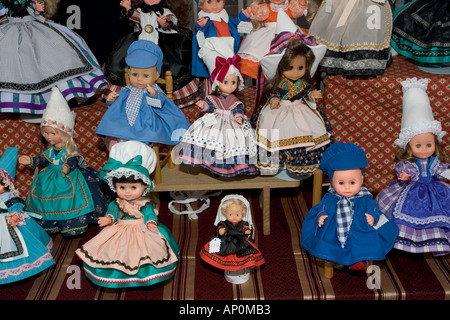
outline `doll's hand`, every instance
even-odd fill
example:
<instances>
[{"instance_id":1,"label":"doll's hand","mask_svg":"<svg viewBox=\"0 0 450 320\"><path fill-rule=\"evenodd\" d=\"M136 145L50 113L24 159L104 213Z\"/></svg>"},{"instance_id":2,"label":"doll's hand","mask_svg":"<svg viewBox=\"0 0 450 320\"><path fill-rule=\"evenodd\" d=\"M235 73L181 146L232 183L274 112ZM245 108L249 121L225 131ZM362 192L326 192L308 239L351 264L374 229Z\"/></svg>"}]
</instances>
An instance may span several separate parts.
<instances>
[{"instance_id":1,"label":"doll's hand","mask_svg":"<svg viewBox=\"0 0 450 320\"><path fill-rule=\"evenodd\" d=\"M204 17L201 18L197 20L197 24L201 27L205 26L206 24L208 19Z\"/></svg>"},{"instance_id":2,"label":"doll's hand","mask_svg":"<svg viewBox=\"0 0 450 320\"><path fill-rule=\"evenodd\" d=\"M27 165L31 164L31 158L29 156L25 155L24 155L20 157L19 158L18 160L19 164L23 165Z\"/></svg>"},{"instance_id":3,"label":"doll's hand","mask_svg":"<svg viewBox=\"0 0 450 320\"><path fill-rule=\"evenodd\" d=\"M205 107L206 103L204 100L200 100L195 103L195 104L201 111L205 111Z\"/></svg>"},{"instance_id":4,"label":"doll's hand","mask_svg":"<svg viewBox=\"0 0 450 320\"><path fill-rule=\"evenodd\" d=\"M159 25L163 28L167 28L169 25L168 17L166 16L158 16L157 19Z\"/></svg>"},{"instance_id":5,"label":"doll's hand","mask_svg":"<svg viewBox=\"0 0 450 320\"><path fill-rule=\"evenodd\" d=\"M243 118L241 117L237 117L233 119L239 124L242 125L243 122Z\"/></svg>"},{"instance_id":6,"label":"doll's hand","mask_svg":"<svg viewBox=\"0 0 450 320\"><path fill-rule=\"evenodd\" d=\"M272 109L276 109L278 107L280 100L276 98L275 98L271 100L270 104L270 108Z\"/></svg>"},{"instance_id":7,"label":"doll's hand","mask_svg":"<svg viewBox=\"0 0 450 320\"><path fill-rule=\"evenodd\" d=\"M107 102L111 103L111 102L115 101L115 99L120 95L117 92L113 91L109 94L108 94L107 98Z\"/></svg>"},{"instance_id":8,"label":"doll's hand","mask_svg":"<svg viewBox=\"0 0 450 320\"><path fill-rule=\"evenodd\" d=\"M225 234L226 230L225 228L220 228L218 231L219 235L222 236Z\"/></svg>"},{"instance_id":9,"label":"doll's hand","mask_svg":"<svg viewBox=\"0 0 450 320\"><path fill-rule=\"evenodd\" d=\"M148 85L147 88L147 90L151 96L156 96L156 92L154 88L153 89L151 85Z\"/></svg>"},{"instance_id":10,"label":"doll's hand","mask_svg":"<svg viewBox=\"0 0 450 320\"><path fill-rule=\"evenodd\" d=\"M263 4L259 5L253 2L250 6L251 11L252 15L251 14L252 19L259 21L264 21L268 18L269 14L269 12L267 4Z\"/></svg>"},{"instance_id":11,"label":"doll's hand","mask_svg":"<svg viewBox=\"0 0 450 320\"><path fill-rule=\"evenodd\" d=\"M242 7L242 11L246 17L250 18L252 14L251 9L250 7L246 8L245 11Z\"/></svg>"},{"instance_id":12,"label":"doll's hand","mask_svg":"<svg viewBox=\"0 0 450 320\"><path fill-rule=\"evenodd\" d=\"M62 171L66 176L69 172L69 168L68 165L64 164L62 166Z\"/></svg>"},{"instance_id":13,"label":"doll's hand","mask_svg":"<svg viewBox=\"0 0 450 320\"><path fill-rule=\"evenodd\" d=\"M372 215L371 215L367 213L365 213L365 215L367 222L370 226L373 226L375 220Z\"/></svg>"},{"instance_id":14,"label":"doll's hand","mask_svg":"<svg viewBox=\"0 0 450 320\"><path fill-rule=\"evenodd\" d=\"M159 233L159 231L156 224L152 222L148 223L147 226L148 230L154 233Z\"/></svg>"},{"instance_id":15,"label":"doll's hand","mask_svg":"<svg viewBox=\"0 0 450 320\"><path fill-rule=\"evenodd\" d=\"M314 100L315 99L317 100L322 98L322 94L320 90L314 90L313 93Z\"/></svg>"},{"instance_id":16,"label":"doll's hand","mask_svg":"<svg viewBox=\"0 0 450 320\"><path fill-rule=\"evenodd\" d=\"M36 0L35 3L35 10L39 12L44 12L45 10L45 2L42 0Z\"/></svg>"},{"instance_id":17,"label":"doll's hand","mask_svg":"<svg viewBox=\"0 0 450 320\"><path fill-rule=\"evenodd\" d=\"M127 10L128 12L131 8L131 0L123 0L120 2L120 6L121 6Z\"/></svg>"},{"instance_id":18,"label":"doll's hand","mask_svg":"<svg viewBox=\"0 0 450 320\"><path fill-rule=\"evenodd\" d=\"M289 2L289 9L294 19L299 17L303 16L305 12L304 11L302 8L303 7L305 7L306 10L306 1L304 0L294 0Z\"/></svg>"},{"instance_id":19,"label":"doll's hand","mask_svg":"<svg viewBox=\"0 0 450 320\"><path fill-rule=\"evenodd\" d=\"M325 219L329 216L327 215L323 215L319 217L318 224L319 228L323 226Z\"/></svg>"},{"instance_id":20,"label":"doll's hand","mask_svg":"<svg viewBox=\"0 0 450 320\"><path fill-rule=\"evenodd\" d=\"M405 181L409 180L411 177L411 175L406 173L405 171L402 171L398 178L398 180Z\"/></svg>"},{"instance_id":21,"label":"doll's hand","mask_svg":"<svg viewBox=\"0 0 450 320\"><path fill-rule=\"evenodd\" d=\"M98 224L101 228L102 227L109 225L113 223L113 220L111 216L103 216L105 217L100 217L98 220Z\"/></svg>"},{"instance_id":22,"label":"doll's hand","mask_svg":"<svg viewBox=\"0 0 450 320\"><path fill-rule=\"evenodd\" d=\"M16 226L19 219L18 214L17 212L14 213L9 216L9 219L7 219L9 224L10 224L10 226L14 228Z\"/></svg>"}]
</instances>

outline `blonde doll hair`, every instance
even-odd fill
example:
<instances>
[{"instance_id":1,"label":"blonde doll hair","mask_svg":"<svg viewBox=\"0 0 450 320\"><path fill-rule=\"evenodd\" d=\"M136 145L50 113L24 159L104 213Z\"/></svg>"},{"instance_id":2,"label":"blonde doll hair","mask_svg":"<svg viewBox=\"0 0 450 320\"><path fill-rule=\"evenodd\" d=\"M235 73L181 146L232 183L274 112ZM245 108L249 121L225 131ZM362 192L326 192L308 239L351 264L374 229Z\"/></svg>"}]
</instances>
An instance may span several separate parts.
<instances>
[{"instance_id":1,"label":"blonde doll hair","mask_svg":"<svg viewBox=\"0 0 450 320\"><path fill-rule=\"evenodd\" d=\"M223 202L221 206L221 212L224 217L225 217L226 211L228 207L232 204L240 205L242 208L242 216L245 217L247 213L248 209L246 205L242 200L235 198L230 198L230 199Z\"/></svg>"},{"instance_id":2,"label":"blonde doll hair","mask_svg":"<svg viewBox=\"0 0 450 320\"><path fill-rule=\"evenodd\" d=\"M67 133L61 130L51 127L54 128L57 133L62 137L65 144L66 151L68 155L78 154L79 153L77 144L76 143L73 137ZM42 129L46 126L42 126L41 129L41 135L42 133Z\"/></svg>"},{"instance_id":3,"label":"blonde doll hair","mask_svg":"<svg viewBox=\"0 0 450 320\"><path fill-rule=\"evenodd\" d=\"M414 162L416 161L412 153L412 151L409 142L404 149L402 148L398 149L395 155L395 162L406 161L410 162ZM435 134L433 134L435 142L435 151L434 155L438 158L440 162L445 163L450 163L450 156L444 149Z\"/></svg>"}]
</instances>

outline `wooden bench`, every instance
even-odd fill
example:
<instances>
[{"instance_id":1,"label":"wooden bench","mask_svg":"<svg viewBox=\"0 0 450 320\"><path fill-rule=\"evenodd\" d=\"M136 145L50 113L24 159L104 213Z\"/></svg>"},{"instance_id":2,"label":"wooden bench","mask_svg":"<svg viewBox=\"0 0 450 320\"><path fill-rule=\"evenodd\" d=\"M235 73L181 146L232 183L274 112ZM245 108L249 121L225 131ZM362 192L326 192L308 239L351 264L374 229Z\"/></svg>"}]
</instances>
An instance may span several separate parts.
<instances>
[{"instance_id":1,"label":"wooden bench","mask_svg":"<svg viewBox=\"0 0 450 320\"><path fill-rule=\"evenodd\" d=\"M301 186L301 180L289 181L280 179L274 176L267 176L263 175L251 176L244 175L231 178L225 177L214 177L206 169L189 166L181 164L182 165L176 165L172 168L165 166L161 168L161 175L163 178L160 184L155 184L154 192L187 191L192 191L205 190L209 191L222 190L239 190L260 189L260 204L263 214L263 231L264 235L270 235L270 190L274 188L295 188Z\"/></svg>"}]
</instances>

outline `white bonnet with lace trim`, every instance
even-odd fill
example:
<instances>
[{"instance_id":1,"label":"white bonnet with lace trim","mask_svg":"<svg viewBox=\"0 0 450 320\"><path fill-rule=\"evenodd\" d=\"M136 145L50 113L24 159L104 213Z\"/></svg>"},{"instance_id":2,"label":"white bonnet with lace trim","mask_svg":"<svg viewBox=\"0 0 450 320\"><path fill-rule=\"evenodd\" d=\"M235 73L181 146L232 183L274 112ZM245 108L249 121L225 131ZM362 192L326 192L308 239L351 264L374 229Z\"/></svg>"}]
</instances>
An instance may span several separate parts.
<instances>
[{"instance_id":1,"label":"white bonnet with lace trim","mask_svg":"<svg viewBox=\"0 0 450 320\"><path fill-rule=\"evenodd\" d=\"M446 132L442 130L441 123L434 119L433 112L431 107L429 98L427 94L427 90L429 79L409 78L402 82L401 81L403 93L403 104L401 127L399 138L395 140L395 144L404 149L412 138L418 134L427 133L432 133L436 135L438 141L442 142L442 139Z\"/></svg>"}]
</instances>

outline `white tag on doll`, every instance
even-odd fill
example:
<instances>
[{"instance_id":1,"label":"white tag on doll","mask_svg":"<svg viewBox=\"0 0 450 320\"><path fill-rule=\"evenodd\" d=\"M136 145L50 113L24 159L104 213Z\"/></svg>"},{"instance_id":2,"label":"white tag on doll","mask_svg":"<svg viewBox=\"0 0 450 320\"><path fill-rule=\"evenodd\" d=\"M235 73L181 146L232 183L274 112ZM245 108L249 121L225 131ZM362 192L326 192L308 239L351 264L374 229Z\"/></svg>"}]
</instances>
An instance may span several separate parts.
<instances>
[{"instance_id":1,"label":"white tag on doll","mask_svg":"<svg viewBox=\"0 0 450 320\"><path fill-rule=\"evenodd\" d=\"M208 127L209 127L217 123L217 120L214 114L212 113L208 113L202 117L202 120L205 126Z\"/></svg>"},{"instance_id":2,"label":"white tag on doll","mask_svg":"<svg viewBox=\"0 0 450 320\"><path fill-rule=\"evenodd\" d=\"M332 0L327 0L325 4L325 12L327 13L331 13L332 11Z\"/></svg>"},{"instance_id":3,"label":"white tag on doll","mask_svg":"<svg viewBox=\"0 0 450 320\"><path fill-rule=\"evenodd\" d=\"M205 37L203 32L202 31L198 31L196 35L197 42L200 48L201 47L202 47L205 41Z\"/></svg>"},{"instance_id":4,"label":"white tag on doll","mask_svg":"<svg viewBox=\"0 0 450 320\"><path fill-rule=\"evenodd\" d=\"M242 21L238 24L237 29L239 33L242 33L247 34L251 32L253 30L253 26L251 22L247 21Z\"/></svg>"},{"instance_id":5,"label":"white tag on doll","mask_svg":"<svg viewBox=\"0 0 450 320\"><path fill-rule=\"evenodd\" d=\"M447 169L440 174L440 175L445 178L449 180L450 180L450 169Z\"/></svg>"},{"instance_id":6,"label":"white tag on doll","mask_svg":"<svg viewBox=\"0 0 450 320\"><path fill-rule=\"evenodd\" d=\"M150 97L147 96L146 98L147 104L153 107L159 108L160 109L162 108L161 101L159 99Z\"/></svg>"},{"instance_id":7,"label":"white tag on doll","mask_svg":"<svg viewBox=\"0 0 450 320\"><path fill-rule=\"evenodd\" d=\"M377 230L386 223L389 222L388 218L383 214L381 214L378 221L376 225L372 226L375 227L373 228Z\"/></svg>"},{"instance_id":8,"label":"white tag on doll","mask_svg":"<svg viewBox=\"0 0 450 320\"><path fill-rule=\"evenodd\" d=\"M220 246L221 242L219 238L215 238L211 240L209 244L209 253L216 253L220 251Z\"/></svg>"}]
</instances>

